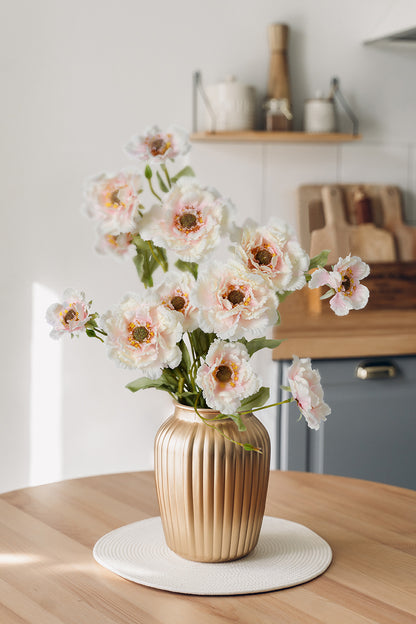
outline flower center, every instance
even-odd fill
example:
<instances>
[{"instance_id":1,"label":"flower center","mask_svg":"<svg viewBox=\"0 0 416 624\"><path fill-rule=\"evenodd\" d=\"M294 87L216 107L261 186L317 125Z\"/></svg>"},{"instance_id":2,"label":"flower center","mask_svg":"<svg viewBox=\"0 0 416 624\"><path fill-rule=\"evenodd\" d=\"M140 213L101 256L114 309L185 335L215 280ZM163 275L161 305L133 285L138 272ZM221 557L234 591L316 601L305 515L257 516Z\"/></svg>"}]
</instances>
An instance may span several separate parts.
<instances>
[{"instance_id":1,"label":"flower center","mask_svg":"<svg viewBox=\"0 0 416 624\"><path fill-rule=\"evenodd\" d=\"M351 287L351 281L349 277L348 276L344 276L341 284L345 291L349 291Z\"/></svg>"},{"instance_id":2,"label":"flower center","mask_svg":"<svg viewBox=\"0 0 416 624\"><path fill-rule=\"evenodd\" d=\"M345 296L352 296L356 288L353 278L351 270L348 269L343 275L342 273L342 280L341 285L339 289L339 291L343 292Z\"/></svg>"},{"instance_id":3,"label":"flower center","mask_svg":"<svg viewBox=\"0 0 416 624\"><path fill-rule=\"evenodd\" d=\"M221 365L216 369L215 374L215 376L218 381L222 383L226 383L230 381L232 377L232 371L230 367L226 365Z\"/></svg>"},{"instance_id":4,"label":"flower center","mask_svg":"<svg viewBox=\"0 0 416 624\"><path fill-rule=\"evenodd\" d=\"M256 262L260 265L269 265L272 259L273 255L267 249L263 248L260 248L255 255Z\"/></svg>"},{"instance_id":5,"label":"flower center","mask_svg":"<svg viewBox=\"0 0 416 624\"><path fill-rule=\"evenodd\" d=\"M70 308L65 314L63 318L65 324L67 325L70 321L77 320L78 320L78 313L72 308Z\"/></svg>"},{"instance_id":6,"label":"flower center","mask_svg":"<svg viewBox=\"0 0 416 624\"><path fill-rule=\"evenodd\" d=\"M164 155L169 148L170 147L170 143L165 141L165 140L160 137L158 137L151 140L149 146L150 151L152 155L152 156L163 155Z\"/></svg>"},{"instance_id":7,"label":"flower center","mask_svg":"<svg viewBox=\"0 0 416 624\"><path fill-rule=\"evenodd\" d=\"M182 232L186 234L199 230L199 229L203 223L203 219L201 218L200 211L196 209L191 206L186 206L184 211L177 215L175 219L175 224L177 229Z\"/></svg>"},{"instance_id":8,"label":"flower center","mask_svg":"<svg viewBox=\"0 0 416 624\"><path fill-rule=\"evenodd\" d=\"M144 342L148 337L149 335L149 330L144 326L137 326L132 330L132 335L134 340L140 343Z\"/></svg>"},{"instance_id":9,"label":"flower center","mask_svg":"<svg viewBox=\"0 0 416 624\"><path fill-rule=\"evenodd\" d=\"M128 326L129 334L127 338L129 343L135 348L139 348L144 343L149 343L154 335L150 323L146 323L145 325L141 325L131 322Z\"/></svg>"},{"instance_id":10,"label":"flower center","mask_svg":"<svg viewBox=\"0 0 416 624\"><path fill-rule=\"evenodd\" d=\"M115 189L111 194L110 199L112 204L115 205L120 205L120 203L121 203L118 195L119 191L119 189Z\"/></svg>"},{"instance_id":11,"label":"flower center","mask_svg":"<svg viewBox=\"0 0 416 624\"><path fill-rule=\"evenodd\" d=\"M186 304L184 297L183 297L179 295L175 295L171 300L170 302L172 306L176 311L181 311L185 306L185 302Z\"/></svg>"},{"instance_id":12,"label":"flower center","mask_svg":"<svg viewBox=\"0 0 416 624\"><path fill-rule=\"evenodd\" d=\"M237 289L232 289L228 294L227 298L233 306L237 305L243 302L245 297L244 293L241 290Z\"/></svg>"},{"instance_id":13,"label":"flower center","mask_svg":"<svg viewBox=\"0 0 416 624\"><path fill-rule=\"evenodd\" d=\"M197 223L197 219L194 213L186 212L181 215L179 219L179 222L183 229L188 230L193 229Z\"/></svg>"}]
</instances>

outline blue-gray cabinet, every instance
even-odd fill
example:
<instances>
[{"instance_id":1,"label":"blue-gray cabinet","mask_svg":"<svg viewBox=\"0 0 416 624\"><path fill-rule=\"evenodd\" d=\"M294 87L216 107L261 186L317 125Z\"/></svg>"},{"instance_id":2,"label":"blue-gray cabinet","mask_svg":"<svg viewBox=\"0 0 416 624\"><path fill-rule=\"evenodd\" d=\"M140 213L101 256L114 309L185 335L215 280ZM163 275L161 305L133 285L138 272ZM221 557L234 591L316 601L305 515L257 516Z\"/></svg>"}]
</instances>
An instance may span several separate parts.
<instances>
[{"instance_id":1,"label":"blue-gray cabinet","mask_svg":"<svg viewBox=\"0 0 416 624\"><path fill-rule=\"evenodd\" d=\"M279 441L278 464L281 469L309 471L360 478L416 489L416 356L401 356L403 357L326 360L313 360L313 367L320 370L326 401L332 408L332 413L318 431L309 429L303 419L299 422L299 412L295 403L285 404L279 408ZM286 372L290 362L278 362L279 387L287 384ZM279 391L282 399L286 397L285 391Z\"/></svg>"}]
</instances>

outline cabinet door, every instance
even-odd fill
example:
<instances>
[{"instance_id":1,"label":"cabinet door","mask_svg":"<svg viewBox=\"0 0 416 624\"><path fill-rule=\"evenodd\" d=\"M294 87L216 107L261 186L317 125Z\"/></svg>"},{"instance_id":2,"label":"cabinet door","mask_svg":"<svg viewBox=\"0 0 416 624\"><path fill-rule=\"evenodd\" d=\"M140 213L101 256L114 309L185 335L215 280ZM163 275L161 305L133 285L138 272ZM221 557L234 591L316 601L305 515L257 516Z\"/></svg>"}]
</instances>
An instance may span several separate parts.
<instances>
[{"instance_id":1,"label":"cabinet door","mask_svg":"<svg viewBox=\"0 0 416 624\"><path fill-rule=\"evenodd\" d=\"M317 432L309 429L304 422L299 422L296 404L283 405L280 420L281 443L280 448L280 464L283 469L305 470L361 478L416 489L416 357L387 358L388 362L393 368L394 376L361 380L355 373L360 363L364 367L375 366L375 373L383 373L382 366L386 358L368 358L364 360L315 360L312 365L320 371L325 395L325 401L332 407L332 413ZM285 384L285 375L289 362L282 365L282 383Z\"/></svg>"}]
</instances>

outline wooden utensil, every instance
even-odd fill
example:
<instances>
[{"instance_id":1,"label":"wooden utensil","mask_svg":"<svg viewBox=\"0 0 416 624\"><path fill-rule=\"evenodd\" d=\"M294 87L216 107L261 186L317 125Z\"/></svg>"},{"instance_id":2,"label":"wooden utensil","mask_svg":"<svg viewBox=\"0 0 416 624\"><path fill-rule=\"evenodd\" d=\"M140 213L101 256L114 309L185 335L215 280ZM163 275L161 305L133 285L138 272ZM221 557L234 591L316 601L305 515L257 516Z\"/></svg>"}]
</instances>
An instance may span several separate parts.
<instances>
[{"instance_id":1,"label":"wooden utensil","mask_svg":"<svg viewBox=\"0 0 416 624\"><path fill-rule=\"evenodd\" d=\"M373 221L373 216L370 198L365 193L362 189L358 189L354 195L355 201L355 216L357 225L351 229L350 238L350 248L351 254L361 257L364 261L372 263L385 262L392 262L396 260L396 253L394 239L393 235L389 231L376 227Z\"/></svg>"},{"instance_id":2,"label":"wooden utensil","mask_svg":"<svg viewBox=\"0 0 416 624\"><path fill-rule=\"evenodd\" d=\"M416 227L409 226L404 224L402 218L402 209L400 192L397 187L390 186L380 188L380 194L384 228L392 233L395 239L398 259L402 261L410 261L416 259Z\"/></svg>"},{"instance_id":3,"label":"wooden utensil","mask_svg":"<svg viewBox=\"0 0 416 624\"><path fill-rule=\"evenodd\" d=\"M339 257L345 257L350 251L350 238L352 226L347 223L345 217L343 201L341 190L338 186L333 185L329 186L323 186L321 190L323 205L323 211L326 225L322 228L311 231L310 246L310 256L312 257L318 254L325 249L331 250L328 259L328 264L334 264L338 261Z\"/></svg>"}]
</instances>

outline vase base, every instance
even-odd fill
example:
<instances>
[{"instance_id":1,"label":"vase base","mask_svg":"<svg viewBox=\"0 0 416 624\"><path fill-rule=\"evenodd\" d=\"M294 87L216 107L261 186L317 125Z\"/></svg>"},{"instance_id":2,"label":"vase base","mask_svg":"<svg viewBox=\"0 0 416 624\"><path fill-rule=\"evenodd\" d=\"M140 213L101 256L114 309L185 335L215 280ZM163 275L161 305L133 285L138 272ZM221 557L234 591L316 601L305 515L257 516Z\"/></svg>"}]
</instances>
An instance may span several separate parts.
<instances>
[{"instance_id":1,"label":"vase base","mask_svg":"<svg viewBox=\"0 0 416 624\"><path fill-rule=\"evenodd\" d=\"M240 559L224 563L203 563L187 560L174 553L166 544L160 518L154 517L118 528L103 536L95 545L93 554L98 563L120 576L140 584L172 592L199 595L234 595L264 592L286 588L309 581L323 573L331 563L332 551L326 541L306 527L291 521L265 516L258 544L251 553Z\"/></svg>"}]
</instances>

